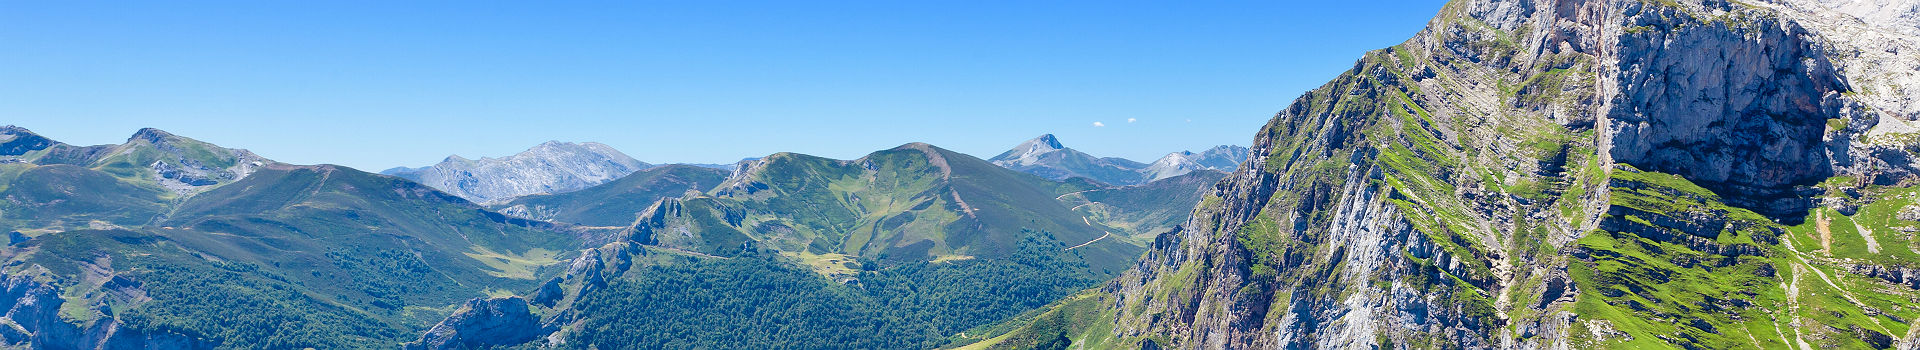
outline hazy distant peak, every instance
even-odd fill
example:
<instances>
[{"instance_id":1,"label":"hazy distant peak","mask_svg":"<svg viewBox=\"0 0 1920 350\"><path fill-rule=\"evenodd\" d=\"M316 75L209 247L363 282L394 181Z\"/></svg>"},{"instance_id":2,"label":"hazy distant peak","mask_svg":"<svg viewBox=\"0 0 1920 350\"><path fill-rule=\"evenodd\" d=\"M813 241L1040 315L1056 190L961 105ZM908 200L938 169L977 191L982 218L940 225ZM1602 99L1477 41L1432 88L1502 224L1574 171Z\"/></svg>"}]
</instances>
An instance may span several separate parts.
<instances>
[{"instance_id":1,"label":"hazy distant peak","mask_svg":"<svg viewBox=\"0 0 1920 350\"><path fill-rule=\"evenodd\" d=\"M611 181L640 170L652 167L650 164L636 160L605 144L590 142L579 143L558 141L546 141L515 154L501 157L482 157L476 160L453 155L437 164L421 168L393 168L384 173L410 179L478 203L488 203L533 194L567 192Z\"/></svg>"},{"instance_id":2,"label":"hazy distant peak","mask_svg":"<svg viewBox=\"0 0 1920 350\"><path fill-rule=\"evenodd\" d=\"M1014 148L988 160L992 162L1003 166L1016 165L1030 166L1042 163L1041 157L1047 154L1060 151L1072 151L1060 143L1053 134L1045 134L1023 142Z\"/></svg>"}]
</instances>

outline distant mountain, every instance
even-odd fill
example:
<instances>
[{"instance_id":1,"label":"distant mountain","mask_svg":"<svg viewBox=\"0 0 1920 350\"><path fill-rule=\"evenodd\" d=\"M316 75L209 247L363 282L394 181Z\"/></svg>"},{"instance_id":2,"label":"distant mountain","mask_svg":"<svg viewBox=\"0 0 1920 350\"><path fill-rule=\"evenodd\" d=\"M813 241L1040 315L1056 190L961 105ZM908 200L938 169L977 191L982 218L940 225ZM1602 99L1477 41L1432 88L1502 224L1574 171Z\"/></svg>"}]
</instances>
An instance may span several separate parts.
<instances>
[{"instance_id":1,"label":"distant mountain","mask_svg":"<svg viewBox=\"0 0 1920 350\"><path fill-rule=\"evenodd\" d=\"M521 196L545 193L562 193L608 182L652 166L632 158L606 145L592 142L580 143L549 141L508 157L471 160L455 155L431 166L419 168L395 168L386 170L381 173L409 179L478 203L493 203Z\"/></svg>"},{"instance_id":2,"label":"distant mountain","mask_svg":"<svg viewBox=\"0 0 1920 350\"><path fill-rule=\"evenodd\" d=\"M1247 149L1239 146L1218 146L1198 154L1184 151L1172 153L1150 164L1144 164L1121 158L1109 157L1097 157L1063 146L1054 135L1046 134L1024 142L1012 149L988 160L994 164L1055 180L1061 180L1078 177L1115 185L1135 185L1181 175L1196 170L1205 169L1226 172L1234 170L1247 156Z\"/></svg>"},{"instance_id":3,"label":"distant mountain","mask_svg":"<svg viewBox=\"0 0 1920 350\"><path fill-rule=\"evenodd\" d=\"M535 287L540 279L560 273L557 265L575 255L581 240L558 225L506 217L453 196L410 181L336 166L296 166L269 162L242 150L228 149L151 129L142 130L123 145L78 147L55 143L19 127L0 128L0 147L9 150L0 163L0 228L9 231L8 245L0 251L0 304L9 305L0 320L14 332L0 338L0 347L72 349L95 348L392 348L451 312L461 300Z\"/></svg>"},{"instance_id":4,"label":"distant mountain","mask_svg":"<svg viewBox=\"0 0 1920 350\"><path fill-rule=\"evenodd\" d=\"M0 162L31 163L43 165L64 164L105 171L115 177L137 183L158 186L177 196L203 191L217 185L233 182L245 177L256 169L274 162L242 149L229 149L151 128L141 129L120 145L76 146L60 143L33 133L25 128L10 126L0 127Z\"/></svg>"},{"instance_id":5,"label":"distant mountain","mask_svg":"<svg viewBox=\"0 0 1920 350\"><path fill-rule=\"evenodd\" d=\"M1141 170L1149 181L1158 180L1186 174L1198 170L1210 170L1222 172L1230 172L1236 169L1247 157L1248 151L1245 147L1226 145L1221 145L1200 153L1188 151L1175 152L1162 157Z\"/></svg>"},{"instance_id":6,"label":"distant mountain","mask_svg":"<svg viewBox=\"0 0 1920 350\"><path fill-rule=\"evenodd\" d=\"M1200 191L1223 174L1205 170L1141 186L1114 187L1079 178L1056 181L1008 169L971 156L920 143L911 143L847 161L784 152L744 163L730 175L691 166L669 166L642 171L613 182L564 194L527 196L508 203L504 212L576 224L627 226L622 237L586 252L568 265L570 272L521 297L475 300L409 345L422 348L477 347L563 339L566 344L602 348L698 347L731 344L742 347L807 348L910 348L935 346L949 335L1011 316L1081 290L1134 263L1151 235L1171 229L1200 198ZM764 315L754 319L700 317L721 312ZM845 327L872 327L864 336L846 337Z\"/></svg>"},{"instance_id":7,"label":"distant mountain","mask_svg":"<svg viewBox=\"0 0 1920 350\"><path fill-rule=\"evenodd\" d=\"M665 201L642 212L633 234L636 241L675 247L717 255L737 254L744 242L785 251L841 254L895 261L924 261L945 258L994 257L1006 254L1023 230L1046 231L1061 241L1073 244L1094 241L1113 229L1082 219L1056 197L1085 188L1003 169L973 157L916 142L854 160L837 160L791 153L776 154L746 164L737 173L707 193ZM1139 247L1115 241L1083 247L1095 268L1116 269L1132 259Z\"/></svg>"},{"instance_id":8,"label":"distant mountain","mask_svg":"<svg viewBox=\"0 0 1920 350\"><path fill-rule=\"evenodd\" d=\"M1141 183L1147 179L1138 171L1146 165L1121 158L1105 158L1095 157L1064 146L1052 134L1046 134L1022 143L1014 148L989 159L991 163L1011 169L1036 175L1053 180L1061 180L1076 177L1082 177L1109 184L1127 185Z\"/></svg>"},{"instance_id":9,"label":"distant mountain","mask_svg":"<svg viewBox=\"0 0 1920 350\"><path fill-rule=\"evenodd\" d=\"M33 233L85 228L111 228L144 224L163 210L166 203L243 179L260 168L277 163L241 149L230 149L150 128L140 130L121 145L74 146L54 141L17 126L0 126L0 199L0 229Z\"/></svg>"},{"instance_id":10,"label":"distant mountain","mask_svg":"<svg viewBox=\"0 0 1920 350\"><path fill-rule=\"evenodd\" d=\"M632 225L641 211L662 199L685 196L690 192L702 192L713 188L728 177L729 171L699 166L674 164L655 167L637 172L610 182L575 191L556 194L539 194L520 197L498 206L501 213L525 218L597 226L615 226Z\"/></svg>"}]
</instances>

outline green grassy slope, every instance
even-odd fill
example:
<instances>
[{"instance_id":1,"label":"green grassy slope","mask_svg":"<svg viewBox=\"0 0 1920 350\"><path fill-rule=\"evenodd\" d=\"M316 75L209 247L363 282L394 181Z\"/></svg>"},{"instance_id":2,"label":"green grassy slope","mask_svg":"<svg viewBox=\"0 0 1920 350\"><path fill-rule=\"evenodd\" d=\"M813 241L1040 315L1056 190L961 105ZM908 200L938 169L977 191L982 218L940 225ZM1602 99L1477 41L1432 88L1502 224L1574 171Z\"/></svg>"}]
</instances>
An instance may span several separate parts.
<instances>
[{"instance_id":1,"label":"green grassy slope","mask_svg":"<svg viewBox=\"0 0 1920 350\"><path fill-rule=\"evenodd\" d=\"M532 288L540 278L557 273L555 264L569 257L577 239L539 228L534 222L511 219L416 183L336 166L276 166L180 202L164 220L126 230L80 230L40 235L10 250L9 274L42 276L65 289L73 323L112 318L136 329L185 335L239 348L315 348L388 347L410 339L465 299Z\"/></svg>"},{"instance_id":2,"label":"green grassy slope","mask_svg":"<svg viewBox=\"0 0 1920 350\"><path fill-rule=\"evenodd\" d=\"M651 242L719 255L740 251L739 244L747 242L791 253L850 255L899 262L1005 256L1023 230L1046 231L1064 242L1091 243L1071 250L1085 257L1096 271L1116 271L1140 252L1138 247L1118 239L1100 239L1114 229L1080 217L1058 198L1062 195L1087 189L1082 183L1060 183L1001 168L973 157L925 145L915 144L875 153L850 162L796 154L778 154L762 159L742 176L728 181L711 193L681 199L643 219L638 228ZM660 232L684 232L699 235L668 235Z\"/></svg>"},{"instance_id":3,"label":"green grassy slope","mask_svg":"<svg viewBox=\"0 0 1920 350\"><path fill-rule=\"evenodd\" d=\"M1063 243L1030 231L1013 244L1018 247L1004 259L979 259L943 262L915 262L856 273L859 283L837 284L780 255L750 252L726 259L688 259L669 263L641 266L608 284L607 290L588 295L572 309L583 317L562 348L693 348L874 349L926 348L941 344L952 334L1018 314L1096 283L1077 259L1062 259Z\"/></svg>"},{"instance_id":4,"label":"green grassy slope","mask_svg":"<svg viewBox=\"0 0 1920 350\"><path fill-rule=\"evenodd\" d=\"M125 182L105 173L69 165L36 166L24 164L10 164L5 166L13 174L0 194L0 229L30 231L68 227L89 227L95 222L121 226L137 226L146 224L164 212L167 202L162 198L167 195L159 188Z\"/></svg>"}]
</instances>

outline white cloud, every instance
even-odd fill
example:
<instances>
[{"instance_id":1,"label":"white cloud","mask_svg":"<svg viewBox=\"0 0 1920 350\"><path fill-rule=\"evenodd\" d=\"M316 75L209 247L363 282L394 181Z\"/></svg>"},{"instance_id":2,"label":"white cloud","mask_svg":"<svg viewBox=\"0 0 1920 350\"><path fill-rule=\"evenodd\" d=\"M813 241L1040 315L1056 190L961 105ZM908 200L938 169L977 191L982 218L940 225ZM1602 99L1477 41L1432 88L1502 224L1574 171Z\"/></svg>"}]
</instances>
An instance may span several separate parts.
<instances>
[{"instance_id":1,"label":"white cloud","mask_svg":"<svg viewBox=\"0 0 1920 350\"><path fill-rule=\"evenodd\" d=\"M1095 121L1097 122L1092 122L1092 126L1097 127L1104 127L1105 125L1104 123Z\"/></svg>"},{"instance_id":2,"label":"white cloud","mask_svg":"<svg viewBox=\"0 0 1920 350\"><path fill-rule=\"evenodd\" d=\"M1192 119L1185 119L1186 122L1191 123L1192 121Z\"/></svg>"},{"instance_id":3,"label":"white cloud","mask_svg":"<svg viewBox=\"0 0 1920 350\"><path fill-rule=\"evenodd\" d=\"M1125 121L1128 123L1133 123L1137 121L1137 119L1135 118L1129 118Z\"/></svg>"}]
</instances>

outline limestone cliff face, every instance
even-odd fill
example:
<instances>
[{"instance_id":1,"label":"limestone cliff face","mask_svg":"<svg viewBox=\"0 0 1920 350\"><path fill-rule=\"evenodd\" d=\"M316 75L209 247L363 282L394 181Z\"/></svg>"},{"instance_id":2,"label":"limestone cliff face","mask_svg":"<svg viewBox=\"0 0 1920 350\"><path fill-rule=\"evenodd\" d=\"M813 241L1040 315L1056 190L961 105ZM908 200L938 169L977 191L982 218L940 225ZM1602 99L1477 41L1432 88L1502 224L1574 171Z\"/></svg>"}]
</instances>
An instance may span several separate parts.
<instances>
[{"instance_id":1,"label":"limestone cliff face","mask_svg":"<svg viewBox=\"0 0 1920 350\"><path fill-rule=\"evenodd\" d=\"M1913 180L1911 132L1883 127L1913 121L1914 55L1895 52L1912 46L1914 0L1837 3L1808 0L1694 1L1471 0L1450 2L1423 32L1403 44L1367 54L1349 71L1284 108L1257 136L1247 165L1219 184L1182 229L1159 237L1142 262L1101 291L1097 313L1064 305L1055 313L1079 312L1082 327L1060 333L1080 344L1193 348L1347 348L1788 347L1915 346L1916 333L1902 333L1914 304L1874 305L1875 296L1907 301L1917 296L1897 268L1858 267L1848 276L1837 248L1809 249L1806 239L1831 231L1828 202L1870 203L1902 192ZM1011 348L1060 328L1035 323L994 341ZM1885 280L1856 285L1844 281L1863 276ZM1833 194L1843 191L1881 191L1890 195ZM1869 242L1876 239L1871 227L1856 225Z\"/></svg>"}]
</instances>

